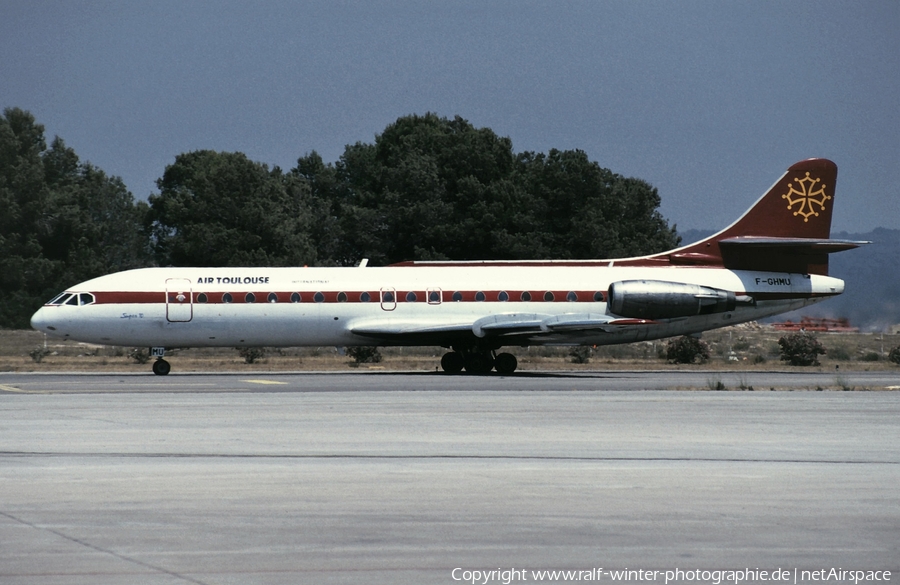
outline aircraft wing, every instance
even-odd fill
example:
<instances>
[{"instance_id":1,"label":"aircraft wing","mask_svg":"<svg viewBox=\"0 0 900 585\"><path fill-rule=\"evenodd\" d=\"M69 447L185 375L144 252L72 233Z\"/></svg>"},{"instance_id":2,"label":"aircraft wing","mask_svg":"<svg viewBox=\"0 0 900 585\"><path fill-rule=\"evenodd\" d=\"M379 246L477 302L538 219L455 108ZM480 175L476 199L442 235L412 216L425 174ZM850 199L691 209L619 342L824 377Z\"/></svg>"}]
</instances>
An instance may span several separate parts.
<instances>
[{"instance_id":1,"label":"aircraft wing","mask_svg":"<svg viewBox=\"0 0 900 585\"><path fill-rule=\"evenodd\" d=\"M472 322L452 323L425 323L413 321L407 322L400 321L380 322L376 322L351 325L350 332L357 335L368 337L393 337L416 336L431 334L437 335L459 333L471 333L472 327Z\"/></svg>"},{"instance_id":2,"label":"aircraft wing","mask_svg":"<svg viewBox=\"0 0 900 585\"><path fill-rule=\"evenodd\" d=\"M402 321L361 323L350 327L351 333L365 337L389 340L393 342L420 340L427 338L438 340L449 340L465 338L505 337L554 335L601 331L610 333L631 327L656 324L654 320L620 318L598 313L575 313L559 315L553 315L533 313L511 313L488 316L478 319L453 323L423 323L419 321Z\"/></svg>"}]
</instances>

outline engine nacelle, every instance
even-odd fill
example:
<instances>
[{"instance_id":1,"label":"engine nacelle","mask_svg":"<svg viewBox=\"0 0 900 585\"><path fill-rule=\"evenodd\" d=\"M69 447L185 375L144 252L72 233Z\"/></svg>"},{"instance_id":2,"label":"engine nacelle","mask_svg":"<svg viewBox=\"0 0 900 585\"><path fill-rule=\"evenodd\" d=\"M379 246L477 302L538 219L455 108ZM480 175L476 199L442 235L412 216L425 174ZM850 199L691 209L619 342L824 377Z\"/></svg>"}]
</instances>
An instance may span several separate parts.
<instances>
[{"instance_id":1,"label":"engine nacelle","mask_svg":"<svg viewBox=\"0 0 900 585\"><path fill-rule=\"evenodd\" d=\"M665 319L726 312L734 310L739 301L745 301L745 297L737 298L734 292L698 285L652 280L631 280L612 283L609 287L608 309L611 313L629 318L652 319Z\"/></svg>"}]
</instances>

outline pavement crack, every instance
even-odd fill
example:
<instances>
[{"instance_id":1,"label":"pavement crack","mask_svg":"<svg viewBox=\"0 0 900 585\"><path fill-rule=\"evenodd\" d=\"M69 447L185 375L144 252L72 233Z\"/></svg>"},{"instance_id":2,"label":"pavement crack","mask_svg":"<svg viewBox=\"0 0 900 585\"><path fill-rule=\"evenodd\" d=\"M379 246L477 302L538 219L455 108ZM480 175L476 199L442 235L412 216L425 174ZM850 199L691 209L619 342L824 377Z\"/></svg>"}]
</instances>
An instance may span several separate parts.
<instances>
[{"instance_id":1,"label":"pavement crack","mask_svg":"<svg viewBox=\"0 0 900 585\"><path fill-rule=\"evenodd\" d=\"M140 560L93 544L60 531L33 523L6 512L0 511L0 515L13 521L39 531L47 532L55 535L68 541L100 553L109 555L128 563L134 564L153 571L171 576L184 581L198 585L210 585L207 583L193 578Z\"/></svg>"}]
</instances>

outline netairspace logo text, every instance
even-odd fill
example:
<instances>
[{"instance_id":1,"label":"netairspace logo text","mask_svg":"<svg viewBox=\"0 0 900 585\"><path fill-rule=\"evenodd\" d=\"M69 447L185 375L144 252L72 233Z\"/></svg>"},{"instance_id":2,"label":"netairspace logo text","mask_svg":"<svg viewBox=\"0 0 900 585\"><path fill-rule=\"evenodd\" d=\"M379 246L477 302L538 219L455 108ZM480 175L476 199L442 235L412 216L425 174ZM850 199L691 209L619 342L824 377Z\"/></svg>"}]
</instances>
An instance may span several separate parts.
<instances>
[{"instance_id":1,"label":"netairspace logo text","mask_svg":"<svg viewBox=\"0 0 900 585\"><path fill-rule=\"evenodd\" d=\"M507 569L500 568L487 570L456 568L450 573L453 580L474 585L487 585L493 583L508 585L515 582L596 582L604 581L621 582L661 582L666 584L676 582L692 582L714 585L730 584L739 585L762 582L798 583L852 583L856 585L863 583L883 583L891 581L891 571L855 570L846 570L839 568L812 570L786 569L763 570L757 569L729 570L686 570L682 569L666 570L645 570L641 569L605 570L601 568L574 570L531 570L511 568Z\"/></svg>"}]
</instances>

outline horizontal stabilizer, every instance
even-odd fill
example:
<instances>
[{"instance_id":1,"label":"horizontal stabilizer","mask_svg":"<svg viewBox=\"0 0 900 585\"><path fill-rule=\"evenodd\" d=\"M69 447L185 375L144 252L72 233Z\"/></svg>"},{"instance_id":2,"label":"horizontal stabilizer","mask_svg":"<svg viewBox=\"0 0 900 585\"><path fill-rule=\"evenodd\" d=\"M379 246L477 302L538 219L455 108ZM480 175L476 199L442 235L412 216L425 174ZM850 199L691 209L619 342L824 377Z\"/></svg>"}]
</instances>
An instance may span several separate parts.
<instances>
[{"instance_id":1,"label":"horizontal stabilizer","mask_svg":"<svg viewBox=\"0 0 900 585\"><path fill-rule=\"evenodd\" d=\"M723 239L718 242L724 266L731 269L754 270L765 270L801 273L822 273L827 272L829 254L852 249L870 242L813 238L767 237L742 236Z\"/></svg>"},{"instance_id":2,"label":"horizontal stabilizer","mask_svg":"<svg viewBox=\"0 0 900 585\"><path fill-rule=\"evenodd\" d=\"M780 238L746 236L723 239L719 242L722 247L738 246L751 247L757 250L769 248L774 250L787 251L797 254L813 254L824 253L829 254L849 250L872 242L866 241L836 240L832 239L800 238Z\"/></svg>"}]
</instances>

